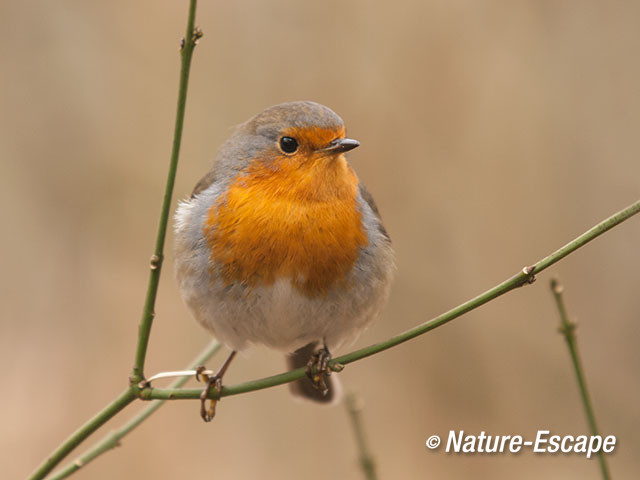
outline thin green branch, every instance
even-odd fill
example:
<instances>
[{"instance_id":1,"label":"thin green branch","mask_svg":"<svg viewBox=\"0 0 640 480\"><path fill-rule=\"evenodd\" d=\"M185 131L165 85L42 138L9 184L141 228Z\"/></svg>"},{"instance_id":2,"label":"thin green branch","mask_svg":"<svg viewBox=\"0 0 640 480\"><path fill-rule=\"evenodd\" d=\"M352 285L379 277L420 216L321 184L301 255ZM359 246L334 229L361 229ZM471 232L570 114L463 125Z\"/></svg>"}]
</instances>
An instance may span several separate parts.
<instances>
[{"instance_id":1,"label":"thin green branch","mask_svg":"<svg viewBox=\"0 0 640 480\"><path fill-rule=\"evenodd\" d=\"M359 454L359 461L366 480L373 480L377 479L374 460L368 448L361 417L362 407L360 399L353 393L349 393L345 399L346 407L351 421Z\"/></svg>"},{"instance_id":2,"label":"thin green branch","mask_svg":"<svg viewBox=\"0 0 640 480\"><path fill-rule=\"evenodd\" d=\"M112 402L75 432L55 450L29 478L31 480L38 480L43 478L64 458L74 449L101 426L136 399L136 389L132 387L124 391Z\"/></svg>"},{"instance_id":3,"label":"thin green branch","mask_svg":"<svg viewBox=\"0 0 640 480\"><path fill-rule=\"evenodd\" d=\"M186 32L181 51L182 58L177 108L173 144L167 181L161 211L154 253L151 259L149 281L139 329L135 361L130 378L130 387L58 447L29 478L35 480L43 478L75 448L102 425L139 396L138 383L144 379L144 366L149 337L153 319L163 257L164 246L181 142L184 119L189 73L193 50L202 32L194 27L197 0L190 0Z\"/></svg>"},{"instance_id":4,"label":"thin green branch","mask_svg":"<svg viewBox=\"0 0 640 480\"><path fill-rule=\"evenodd\" d=\"M52 476L51 475L50 480L60 480L69 476L92 461L99 456L120 445L120 441L129 433L136 428L162 406L166 402L163 400L156 400L136 415L120 428L110 433L83 455ZM221 344L214 339L205 348L185 369L193 369L206 362L221 348ZM171 383L170 388L180 388L191 378L185 376L178 379Z\"/></svg>"},{"instance_id":5,"label":"thin green branch","mask_svg":"<svg viewBox=\"0 0 640 480\"><path fill-rule=\"evenodd\" d=\"M151 259L148 286L141 321L139 326L138 339L134 365L130 380L133 386L144 379L144 367L150 332L155 314L155 306L164 254L164 246L180 150L184 120L191 61L194 48L203 33L198 29L194 29L197 0L191 0L189 10L185 37L181 46L181 70L173 142L169 168L158 227L154 253Z\"/></svg>"},{"instance_id":6,"label":"thin green branch","mask_svg":"<svg viewBox=\"0 0 640 480\"><path fill-rule=\"evenodd\" d=\"M520 286L533 282L536 274L541 272L607 231L626 220L640 211L640 200L603 221L553 253L531 266L527 267L512 277L472 299L435 318L390 339L355 351L339 357L329 363L330 367L337 369L344 365L381 352L424 334L453 320ZM236 385L223 387L220 397L235 395L272 387L293 381L303 377L305 373L304 367L288 372ZM144 388L140 393L140 397L146 400L157 399L200 399L201 390L195 389L183 389L185 390ZM217 398L217 393L213 390L209 398Z\"/></svg>"},{"instance_id":7,"label":"thin green branch","mask_svg":"<svg viewBox=\"0 0 640 480\"><path fill-rule=\"evenodd\" d=\"M576 324L570 321L566 309L563 296L564 287L555 279L551 279L551 288L556 302L560 317L560 326L559 330L563 335L566 341L572 361L576 378L580 389L582 401L586 415L589 427L593 436L599 436L594 413L587 387L579 354L575 333ZM604 452L601 448L597 453L603 479L608 480L610 476Z\"/></svg>"}]
</instances>

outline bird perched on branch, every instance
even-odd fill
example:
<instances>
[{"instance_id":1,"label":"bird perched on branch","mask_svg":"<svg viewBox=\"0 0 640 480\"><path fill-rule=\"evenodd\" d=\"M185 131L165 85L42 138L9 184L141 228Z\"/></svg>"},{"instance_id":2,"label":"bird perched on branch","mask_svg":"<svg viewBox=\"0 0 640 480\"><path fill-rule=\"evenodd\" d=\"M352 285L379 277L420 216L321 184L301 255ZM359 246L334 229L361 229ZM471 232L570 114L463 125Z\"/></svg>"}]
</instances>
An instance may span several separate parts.
<instances>
[{"instance_id":1,"label":"bird perched on branch","mask_svg":"<svg viewBox=\"0 0 640 480\"><path fill-rule=\"evenodd\" d=\"M220 389L222 376L236 353L253 344L260 344L285 352L290 368L307 367L307 377L290 384L293 392L301 397L325 403L336 401L339 393L336 377L329 378L330 351L351 344L376 317L387 300L394 264L391 243L372 197L346 161L345 153L359 146L359 141L347 138L343 120L328 107L310 101L299 101L272 106L239 126L220 149L210 170L196 185L190 198L180 203L175 216L175 265L181 293L196 320L233 351L218 373L208 378L208 388L203 392L201 413L206 421L211 419L215 410L204 406L210 387Z\"/></svg>"}]
</instances>

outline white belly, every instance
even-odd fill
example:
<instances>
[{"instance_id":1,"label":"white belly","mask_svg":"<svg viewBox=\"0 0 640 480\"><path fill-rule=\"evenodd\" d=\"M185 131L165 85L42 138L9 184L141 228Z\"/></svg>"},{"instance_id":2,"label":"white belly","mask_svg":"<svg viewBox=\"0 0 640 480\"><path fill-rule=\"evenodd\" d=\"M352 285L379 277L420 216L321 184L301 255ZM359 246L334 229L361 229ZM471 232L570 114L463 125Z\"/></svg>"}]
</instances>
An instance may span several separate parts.
<instances>
[{"instance_id":1,"label":"white belly","mask_svg":"<svg viewBox=\"0 0 640 480\"><path fill-rule=\"evenodd\" d=\"M215 336L234 350L241 350L252 344L260 344L287 352L292 352L311 342L318 341L324 342L330 350L351 344L357 337L374 319L387 295L386 288L380 283L375 293L369 288L355 287L340 293L334 292L320 298L310 298L298 292L287 279L279 279L273 285L246 289L237 286L225 288L221 286L191 285L183 285L183 293L196 319Z\"/></svg>"}]
</instances>

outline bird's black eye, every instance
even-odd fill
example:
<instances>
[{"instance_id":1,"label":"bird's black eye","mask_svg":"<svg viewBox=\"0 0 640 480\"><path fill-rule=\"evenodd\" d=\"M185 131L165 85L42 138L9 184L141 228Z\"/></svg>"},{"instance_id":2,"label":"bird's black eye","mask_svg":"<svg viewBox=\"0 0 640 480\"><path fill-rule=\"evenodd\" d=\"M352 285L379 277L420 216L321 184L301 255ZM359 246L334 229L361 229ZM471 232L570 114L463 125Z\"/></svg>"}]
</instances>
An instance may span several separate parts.
<instances>
[{"instance_id":1,"label":"bird's black eye","mask_svg":"<svg viewBox=\"0 0 640 480\"><path fill-rule=\"evenodd\" d=\"M296 139L288 136L285 136L280 139L279 144L281 149L284 153L291 154L295 152L298 148L298 143Z\"/></svg>"}]
</instances>

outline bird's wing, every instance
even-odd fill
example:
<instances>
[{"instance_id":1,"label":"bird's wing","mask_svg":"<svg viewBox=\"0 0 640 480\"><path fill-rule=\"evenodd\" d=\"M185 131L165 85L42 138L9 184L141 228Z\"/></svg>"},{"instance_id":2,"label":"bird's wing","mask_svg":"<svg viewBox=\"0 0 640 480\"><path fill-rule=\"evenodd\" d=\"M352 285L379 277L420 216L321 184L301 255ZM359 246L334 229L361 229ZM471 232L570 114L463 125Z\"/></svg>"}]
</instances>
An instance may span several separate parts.
<instances>
[{"instance_id":1,"label":"bird's wing","mask_svg":"<svg viewBox=\"0 0 640 480\"><path fill-rule=\"evenodd\" d=\"M213 170L210 170L205 176L201 178L199 182L195 186L193 192L192 190L191 198L194 198L198 194L206 189L215 182L216 176Z\"/></svg>"},{"instance_id":2,"label":"bird's wing","mask_svg":"<svg viewBox=\"0 0 640 480\"><path fill-rule=\"evenodd\" d=\"M375 215L377 220L379 230L385 238L386 237L390 242L390 238L382 222L380 214L377 206L371 194L363 183L359 181L359 186L358 186L360 194L363 199L369 206Z\"/></svg>"}]
</instances>

